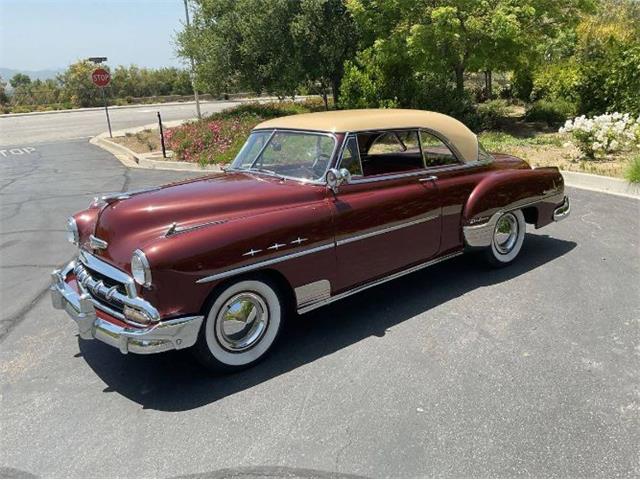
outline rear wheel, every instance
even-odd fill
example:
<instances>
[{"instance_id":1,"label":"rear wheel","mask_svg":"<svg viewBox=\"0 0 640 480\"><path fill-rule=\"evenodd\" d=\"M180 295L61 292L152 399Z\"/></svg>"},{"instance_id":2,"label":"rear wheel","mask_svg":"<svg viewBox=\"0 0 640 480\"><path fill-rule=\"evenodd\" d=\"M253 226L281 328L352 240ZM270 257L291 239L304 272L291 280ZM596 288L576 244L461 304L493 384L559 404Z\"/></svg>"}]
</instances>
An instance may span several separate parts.
<instances>
[{"instance_id":1,"label":"rear wheel","mask_svg":"<svg viewBox=\"0 0 640 480\"><path fill-rule=\"evenodd\" d=\"M248 368L262 359L270 350L280 332L284 310L277 287L267 280L249 279L236 282L223 290L210 307L200 332L194 351L198 359L208 368L215 371L233 371Z\"/></svg>"},{"instance_id":2,"label":"rear wheel","mask_svg":"<svg viewBox=\"0 0 640 480\"><path fill-rule=\"evenodd\" d=\"M497 221L493 233L491 245L485 250L485 254L488 261L492 266L499 267L505 266L513 262L519 253L523 243L526 230L526 225L524 216L521 210L515 210L501 215Z\"/></svg>"}]
</instances>

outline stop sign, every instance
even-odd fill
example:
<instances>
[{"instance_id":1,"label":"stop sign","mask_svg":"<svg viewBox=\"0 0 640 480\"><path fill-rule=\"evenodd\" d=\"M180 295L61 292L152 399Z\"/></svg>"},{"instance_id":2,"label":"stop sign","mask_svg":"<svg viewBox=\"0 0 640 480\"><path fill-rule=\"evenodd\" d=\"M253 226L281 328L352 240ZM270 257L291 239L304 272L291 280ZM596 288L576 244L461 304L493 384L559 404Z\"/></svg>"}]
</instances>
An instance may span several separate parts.
<instances>
[{"instance_id":1,"label":"stop sign","mask_svg":"<svg viewBox=\"0 0 640 480\"><path fill-rule=\"evenodd\" d=\"M97 86L102 88L107 86L110 82L110 73L104 69L98 68L92 73L91 78L93 83Z\"/></svg>"}]
</instances>

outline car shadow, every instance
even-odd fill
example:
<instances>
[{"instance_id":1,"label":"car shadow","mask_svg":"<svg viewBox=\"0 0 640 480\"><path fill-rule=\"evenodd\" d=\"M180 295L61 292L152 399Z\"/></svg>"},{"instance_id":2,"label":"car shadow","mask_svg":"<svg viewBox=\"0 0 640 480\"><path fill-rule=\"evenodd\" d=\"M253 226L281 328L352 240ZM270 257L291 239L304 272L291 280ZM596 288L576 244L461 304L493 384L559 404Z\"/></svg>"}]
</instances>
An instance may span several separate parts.
<instances>
[{"instance_id":1,"label":"car shadow","mask_svg":"<svg viewBox=\"0 0 640 480\"><path fill-rule=\"evenodd\" d=\"M140 404L143 408L165 411L184 411L200 407L262 383L374 335L382 338L386 330L404 321L475 289L508 281L562 256L576 247L576 243L540 235L528 234L519 259L514 264L502 269L488 269L476 255L464 255L373 288L302 316L295 316L284 330L272 354L253 368L233 374L216 376L208 372L195 361L188 351L177 351L147 356L121 354L115 349L100 342L79 340L79 354L106 384L105 392L116 392Z\"/></svg>"}]
</instances>

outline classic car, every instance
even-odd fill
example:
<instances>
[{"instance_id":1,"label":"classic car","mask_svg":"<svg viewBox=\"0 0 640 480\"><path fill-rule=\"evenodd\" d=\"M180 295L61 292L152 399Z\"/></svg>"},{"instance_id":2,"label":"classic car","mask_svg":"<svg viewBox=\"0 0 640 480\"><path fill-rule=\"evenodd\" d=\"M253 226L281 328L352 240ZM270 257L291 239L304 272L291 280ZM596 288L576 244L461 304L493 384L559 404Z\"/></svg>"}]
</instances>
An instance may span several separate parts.
<instances>
[{"instance_id":1,"label":"classic car","mask_svg":"<svg viewBox=\"0 0 640 480\"><path fill-rule=\"evenodd\" d=\"M265 121L255 128L231 165L222 173L148 189L100 196L86 209L68 218L68 240L79 247L77 258L53 273L50 290L54 308L63 309L77 322L81 339L98 339L126 353L151 353L190 348L205 365L216 370L236 370L256 363L272 348L288 313L304 313L385 282L472 250L481 250L490 264L503 267L516 259L524 241L526 223L539 228L570 215L569 199L565 196L563 178L557 168L532 168L524 161L509 155L487 153L467 126L449 116L427 111L387 109L336 111L295 115Z\"/></svg>"}]
</instances>

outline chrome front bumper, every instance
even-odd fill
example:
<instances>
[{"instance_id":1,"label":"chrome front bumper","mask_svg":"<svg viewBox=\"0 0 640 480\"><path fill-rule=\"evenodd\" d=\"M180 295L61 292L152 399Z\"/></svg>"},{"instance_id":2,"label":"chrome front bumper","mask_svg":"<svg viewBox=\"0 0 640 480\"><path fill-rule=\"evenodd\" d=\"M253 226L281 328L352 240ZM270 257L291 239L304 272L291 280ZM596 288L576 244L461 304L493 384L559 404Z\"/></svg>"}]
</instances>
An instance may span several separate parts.
<instances>
[{"instance_id":1,"label":"chrome front bumper","mask_svg":"<svg viewBox=\"0 0 640 480\"><path fill-rule=\"evenodd\" d=\"M159 321L143 327L126 326L122 323L115 323L108 320L109 314L101 316L100 303L87 292L80 293L73 289L66 281L67 277L76 265L75 260L62 269L52 272L50 290L53 308L64 310L77 323L80 337L85 340L96 339L117 348L124 354L129 353L147 354L186 348L195 344L203 318L202 316L183 317L165 321Z\"/></svg>"}]
</instances>

